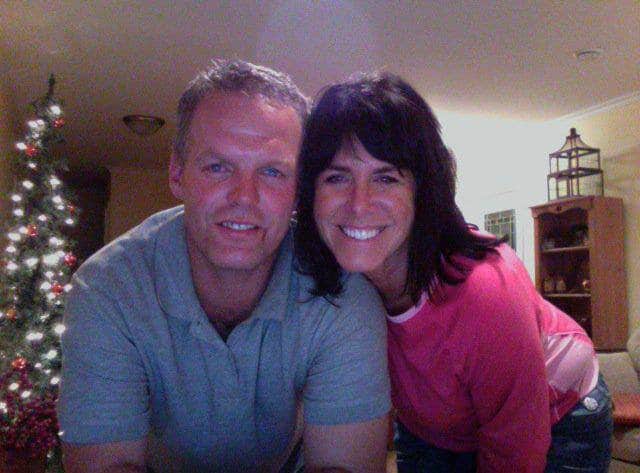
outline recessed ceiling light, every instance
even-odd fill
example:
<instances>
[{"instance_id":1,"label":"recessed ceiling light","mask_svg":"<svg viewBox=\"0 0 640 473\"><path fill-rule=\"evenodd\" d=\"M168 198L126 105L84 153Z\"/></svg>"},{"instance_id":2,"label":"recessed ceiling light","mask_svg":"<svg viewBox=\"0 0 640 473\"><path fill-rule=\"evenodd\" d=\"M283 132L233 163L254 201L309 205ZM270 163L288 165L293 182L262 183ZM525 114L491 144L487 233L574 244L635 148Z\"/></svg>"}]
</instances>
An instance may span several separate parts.
<instances>
[{"instance_id":1,"label":"recessed ceiling light","mask_svg":"<svg viewBox=\"0 0 640 473\"><path fill-rule=\"evenodd\" d=\"M580 61L592 61L597 59L602 56L603 52L603 48L593 48L587 49L579 50L574 53L576 58Z\"/></svg>"}]
</instances>

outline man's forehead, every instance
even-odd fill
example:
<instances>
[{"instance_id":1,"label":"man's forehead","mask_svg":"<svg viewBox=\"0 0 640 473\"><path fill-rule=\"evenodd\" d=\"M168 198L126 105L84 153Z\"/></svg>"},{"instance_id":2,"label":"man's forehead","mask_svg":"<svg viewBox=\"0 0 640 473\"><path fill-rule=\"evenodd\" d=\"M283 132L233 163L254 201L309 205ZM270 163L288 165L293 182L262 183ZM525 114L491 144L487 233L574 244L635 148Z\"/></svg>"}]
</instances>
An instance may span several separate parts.
<instances>
[{"instance_id":1,"label":"man's forehead","mask_svg":"<svg viewBox=\"0 0 640 473\"><path fill-rule=\"evenodd\" d=\"M250 138L266 138L270 136L267 129L263 127L261 128L257 128L238 121L231 123L226 127L226 131L231 134L238 136L242 136Z\"/></svg>"},{"instance_id":2,"label":"man's forehead","mask_svg":"<svg viewBox=\"0 0 640 473\"><path fill-rule=\"evenodd\" d=\"M301 133L302 127L300 116L292 106L275 102L259 95L249 95L238 92L215 91L202 99L195 112L192 123L192 129L199 127L212 127L220 132L249 137L256 137L288 134L292 134L297 137Z\"/></svg>"},{"instance_id":3,"label":"man's forehead","mask_svg":"<svg viewBox=\"0 0 640 473\"><path fill-rule=\"evenodd\" d=\"M214 110L221 113L233 115L246 109L254 109L261 114L292 113L300 120L298 113L293 106L264 96L259 94L248 94L243 92L225 91L213 91L203 98L197 108L196 113L201 110Z\"/></svg>"}]
</instances>

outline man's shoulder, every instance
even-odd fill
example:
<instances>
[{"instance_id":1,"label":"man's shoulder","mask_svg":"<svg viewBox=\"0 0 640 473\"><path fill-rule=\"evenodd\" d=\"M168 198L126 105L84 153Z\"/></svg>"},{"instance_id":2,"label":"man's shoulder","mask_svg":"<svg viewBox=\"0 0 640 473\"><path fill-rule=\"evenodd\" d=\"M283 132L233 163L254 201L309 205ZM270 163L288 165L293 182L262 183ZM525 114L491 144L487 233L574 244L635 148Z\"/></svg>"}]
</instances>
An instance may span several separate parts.
<instances>
[{"instance_id":1,"label":"man's shoulder","mask_svg":"<svg viewBox=\"0 0 640 473\"><path fill-rule=\"evenodd\" d=\"M157 247L158 239L162 237L169 238L176 238L172 235L178 235L177 229L182 223L183 207L179 206L159 212L149 217L139 224L106 245L85 261L76 272L76 277L83 279L104 279L111 275L123 272L135 271L141 267L147 267L151 262Z\"/></svg>"},{"instance_id":2,"label":"man's shoulder","mask_svg":"<svg viewBox=\"0 0 640 473\"><path fill-rule=\"evenodd\" d=\"M338 296L316 296L312 293L314 286L313 279L309 276L299 274L298 277L300 282L297 296L298 310L304 319L311 319L324 318L327 322L345 323L363 325L380 325L384 320L385 310L378 293L373 286L360 274L350 273L343 276L343 291Z\"/></svg>"}]
</instances>

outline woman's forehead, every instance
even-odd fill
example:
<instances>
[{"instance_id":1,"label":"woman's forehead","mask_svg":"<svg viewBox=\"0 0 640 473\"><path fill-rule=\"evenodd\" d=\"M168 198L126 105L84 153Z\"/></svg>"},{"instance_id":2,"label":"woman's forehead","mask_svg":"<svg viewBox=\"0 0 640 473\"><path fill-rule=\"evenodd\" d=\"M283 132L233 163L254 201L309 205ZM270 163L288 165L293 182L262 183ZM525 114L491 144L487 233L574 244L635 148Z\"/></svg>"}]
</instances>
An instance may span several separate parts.
<instances>
[{"instance_id":1,"label":"woman's forehead","mask_svg":"<svg viewBox=\"0 0 640 473\"><path fill-rule=\"evenodd\" d=\"M356 135L344 136L336 153L329 164L333 164L337 162L345 163L349 161L356 161L362 163L370 162L379 165L393 166L394 167L399 168L398 163L394 160L384 159L384 156L379 156L375 151L371 153Z\"/></svg>"}]
</instances>

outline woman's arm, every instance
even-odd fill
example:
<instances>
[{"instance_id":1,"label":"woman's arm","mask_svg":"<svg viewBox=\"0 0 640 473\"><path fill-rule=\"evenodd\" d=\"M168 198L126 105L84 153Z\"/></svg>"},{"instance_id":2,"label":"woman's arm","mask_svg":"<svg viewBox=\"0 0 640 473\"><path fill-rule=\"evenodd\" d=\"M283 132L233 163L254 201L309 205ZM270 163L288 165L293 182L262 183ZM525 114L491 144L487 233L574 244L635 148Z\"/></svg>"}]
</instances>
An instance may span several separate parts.
<instances>
[{"instance_id":1,"label":"woman's arm","mask_svg":"<svg viewBox=\"0 0 640 473\"><path fill-rule=\"evenodd\" d=\"M477 314L479 326L472 339L474 346L470 353L468 376L471 396L479 424L478 472L543 472L546 462L546 456L550 443L549 391L542 345L536 315L536 309L529 292L516 281L509 281L510 273L506 271L484 288L472 310Z\"/></svg>"}]
</instances>

